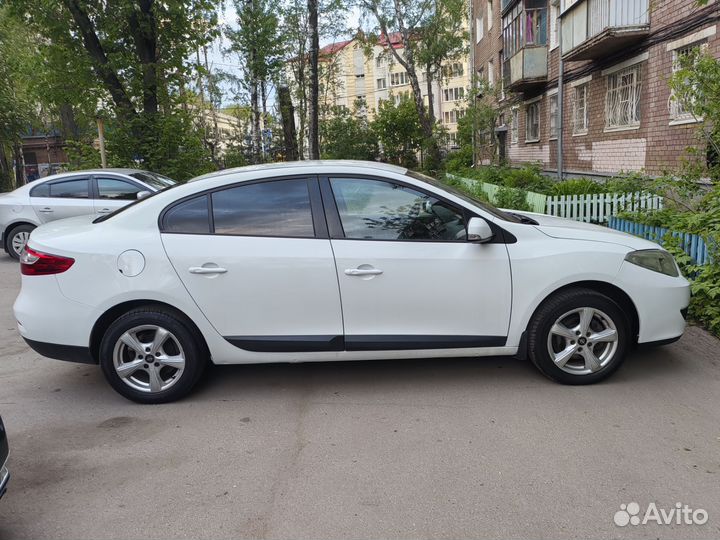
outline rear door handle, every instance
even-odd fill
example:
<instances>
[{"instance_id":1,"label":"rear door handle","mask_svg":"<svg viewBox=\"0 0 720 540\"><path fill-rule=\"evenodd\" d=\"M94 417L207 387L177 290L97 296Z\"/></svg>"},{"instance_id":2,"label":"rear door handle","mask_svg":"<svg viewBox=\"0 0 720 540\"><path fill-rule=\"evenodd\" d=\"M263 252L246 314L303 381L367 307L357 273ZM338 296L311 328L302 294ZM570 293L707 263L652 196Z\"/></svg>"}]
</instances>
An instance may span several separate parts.
<instances>
[{"instance_id":1,"label":"rear door handle","mask_svg":"<svg viewBox=\"0 0 720 540\"><path fill-rule=\"evenodd\" d=\"M372 276L384 274L382 270L374 268L366 269L356 268L354 269L347 269L343 272L349 276Z\"/></svg>"},{"instance_id":2,"label":"rear door handle","mask_svg":"<svg viewBox=\"0 0 720 540\"><path fill-rule=\"evenodd\" d=\"M55 211L51 208L47 207L46 208L40 209L39 212L42 213L52 213Z\"/></svg>"},{"instance_id":3,"label":"rear door handle","mask_svg":"<svg viewBox=\"0 0 720 540\"><path fill-rule=\"evenodd\" d=\"M102 209L97 211L98 214L107 214L112 212L112 210L108 208L104 208Z\"/></svg>"},{"instance_id":4,"label":"rear door handle","mask_svg":"<svg viewBox=\"0 0 720 540\"><path fill-rule=\"evenodd\" d=\"M227 273L227 269L219 267L190 267L188 271L192 274L206 275L217 274L222 274Z\"/></svg>"}]
</instances>

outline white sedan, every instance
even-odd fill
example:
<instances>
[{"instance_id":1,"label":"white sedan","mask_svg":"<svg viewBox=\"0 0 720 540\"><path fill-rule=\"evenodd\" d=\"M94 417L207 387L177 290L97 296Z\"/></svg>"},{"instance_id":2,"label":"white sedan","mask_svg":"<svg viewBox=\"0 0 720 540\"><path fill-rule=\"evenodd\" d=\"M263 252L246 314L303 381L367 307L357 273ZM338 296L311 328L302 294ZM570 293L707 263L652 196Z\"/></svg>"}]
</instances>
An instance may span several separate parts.
<instances>
[{"instance_id":1,"label":"white sedan","mask_svg":"<svg viewBox=\"0 0 720 540\"><path fill-rule=\"evenodd\" d=\"M33 232L21 260L22 290L13 307L20 334L35 351L52 358L99 364L111 386L126 398L145 403L168 402L189 394L208 363L223 364L513 355L529 358L547 377L566 384L590 384L610 376L635 344L662 344L677 340L683 334L690 290L671 255L653 243L604 228L541 215L503 212L407 169L383 164L339 161L283 163L217 172L153 195L100 219L77 218L45 224Z\"/></svg>"},{"instance_id":2,"label":"white sedan","mask_svg":"<svg viewBox=\"0 0 720 540\"><path fill-rule=\"evenodd\" d=\"M20 187L12 192L0 194L0 245L13 258L18 260L32 230L45 222L83 215L101 215L110 213L132 201L154 192L174 185L175 181L156 173L132 169L98 169L56 174Z\"/></svg>"}]
</instances>

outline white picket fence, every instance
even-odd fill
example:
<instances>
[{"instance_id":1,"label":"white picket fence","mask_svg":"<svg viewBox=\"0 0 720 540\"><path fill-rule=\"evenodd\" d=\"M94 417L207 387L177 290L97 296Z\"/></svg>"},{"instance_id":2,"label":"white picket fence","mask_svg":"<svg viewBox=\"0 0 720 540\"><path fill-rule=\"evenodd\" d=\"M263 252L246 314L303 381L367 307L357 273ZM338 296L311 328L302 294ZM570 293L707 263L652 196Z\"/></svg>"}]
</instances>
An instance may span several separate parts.
<instances>
[{"instance_id":1,"label":"white picket fence","mask_svg":"<svg viewBox=\"0 0 720 540\"><path fill-rule=\"evenodd\" d=\"M658 210L663 208L663 197L647 193L637 192L635 193L612 193L559 196L548 196L546 203L546 214L585 222L602 223L608 222L609 218L623 211L634 211L642 209L651 209Z\"/></svg>"}]
</instances>

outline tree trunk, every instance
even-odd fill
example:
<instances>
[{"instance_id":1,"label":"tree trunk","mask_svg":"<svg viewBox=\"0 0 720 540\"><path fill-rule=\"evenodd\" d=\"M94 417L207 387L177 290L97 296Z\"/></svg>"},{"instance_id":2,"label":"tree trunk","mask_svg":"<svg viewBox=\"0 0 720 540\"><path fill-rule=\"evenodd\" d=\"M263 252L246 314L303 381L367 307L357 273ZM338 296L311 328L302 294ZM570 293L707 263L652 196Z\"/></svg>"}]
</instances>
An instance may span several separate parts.
<instances>
[{"instance_id":1,"label":"tree trunk","mask_svg":"<svg viewBox=\"0 0 720 540\"><path fill-rule=\"evenodd\" d=\"M298 155L297 136L295 124L295 112L293 107L289 88L286 86L280 86L278 89L278 98L279 106L283 128L284 152L286 161L294 161L298 159Z\"/></svg>"},{"instance_id":2,"label":"tree trunk","mask_svg":"<svg viewBox=\"0 0 720 540\"><path fill-rule=\"evenodd\" d=\"M267 145L266 134L268 129L267 104L267 94L266 81L262 80L260 83L261 105L261 115L262 123L261 121L262 139L262 149L263 161L267 160Z\"/></svg>"},{"instance_id":3,"label":"tree trunk","mask_svg":"<svg viewBox=\"0 0 720 540\"><path fill-rule=\"evenodd\" d=\"M142 74L143 110L144 114L152 116L158 112L157 33L157 25L153 10L154 0L139 0L139 10L133 9L129 18L129 23L136 51L142 66Z\"/></svg>"},{"instance_id":4,"label":"tree trunk","mask_svg":"<svg viewBox=\"0 0 720 540\"><path fill-rule=\"evenodd\" d=\"M310 88L309 119L308 140L309 138L309 155L310 159L320 159L319 136L319 64L318 66L319 48L318 9L318 0L308 0L308 7L310 42L309 56L310 68Z\"/></svg>"},{"instance_id":5,"label":"tree trunk","mask_svg":"<svg viewBox=\"0 0 720 540\"><path fill-rule=\"evenodd\" d=\"M261 163L261 143L260 120L260 110L258 102L259 98L258 91L258 80L253 76L251 83L251 108L253 120L253 125L252 129L253 133L253 147L252 151L254 163Z\"/></svg>"},{"instance_id":6,"label":"tree trunk","mask_svg":"<svg viewBox=\"0 0 720 540\"><path fill-rule=\"evenodd\" d=\"M435 124L434 100L432 84L434 80L432 71L430 65L426 65L426 84L428 100L428 115L430 119L431 123Z\"/></svg>"},{"instance_id":7,"label":"tree trunk","mask_svg":"<svg viewBox=\"0 0 720 540\"><path fill-rule=\"evenodd\" d=\"M82 36L84 47L90 56L93 69L105 86L112 98L120 113L124 113L131 116L135 116L135 109L118 75L110 66L109 61L91 21L87 13L80 4L79 0L61 0L71 14L78 32Z\"/></svg>"}]
</instances>

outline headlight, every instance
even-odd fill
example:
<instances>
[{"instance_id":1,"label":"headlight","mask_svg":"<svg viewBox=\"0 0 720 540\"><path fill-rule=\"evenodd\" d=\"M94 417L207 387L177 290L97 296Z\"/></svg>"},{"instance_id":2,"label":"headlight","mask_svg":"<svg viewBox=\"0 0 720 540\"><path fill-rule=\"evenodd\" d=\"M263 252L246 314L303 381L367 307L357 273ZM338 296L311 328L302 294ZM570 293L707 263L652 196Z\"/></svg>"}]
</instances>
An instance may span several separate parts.
<instances>
[{"instance_id":1,"label":"headlight","mask_svg":"<svg viewBox=\"0 0 720 540\"><path fill-rule=\"evenodd\" d=\"M679 270L671 254L662 250L650 249L652 250L641 250L628 253L625 260L631 263L647 269L673 277L679 277Z\"/></svg>"}]
</instances>

